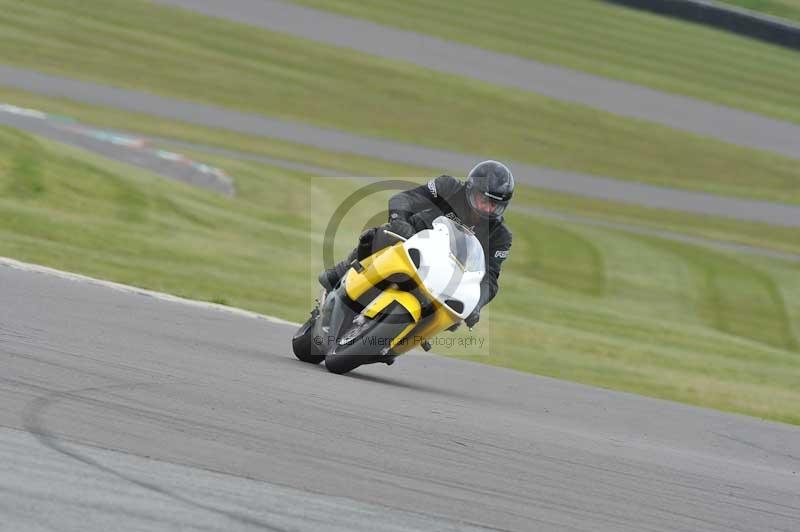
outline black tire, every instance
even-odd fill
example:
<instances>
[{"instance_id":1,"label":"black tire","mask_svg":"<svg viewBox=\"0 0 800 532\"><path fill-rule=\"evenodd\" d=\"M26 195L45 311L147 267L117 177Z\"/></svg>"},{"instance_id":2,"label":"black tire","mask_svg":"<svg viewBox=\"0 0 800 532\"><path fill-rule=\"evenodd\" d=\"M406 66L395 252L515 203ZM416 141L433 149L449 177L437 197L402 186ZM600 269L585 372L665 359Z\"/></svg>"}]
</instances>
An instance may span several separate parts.
<instances>
[{"instance_id":1,"label":"black tire","mask_svg":"<svg viewBox=\"0 0 800 532\"><path fill-rule=\"evenodd\" d=\"M313 341L313 331L316 317L312 316L309 320L302 325L295 334L292 339L293 352L298 359L304 362L312 364L318 364L325 360L325 355L320 353Z\"/></svg>"},{"instance_id":2,"label":"black tire","mask_svg":"<svg viewBox=\"0 0 800 532\"><path fill-rule=\"evenodd\" d=\"M349 372L364 364L374 362L375 357L362 354L350 354L344 353L342 354L330 354L324 357L326 369L330 372L336 374L344 374Z\"/></svg>"},{"instance_id":3,"label":"black tire","mask_svg":"<svg viewBox=\"0 0 800 532\"><path fill-rule=\"evenodd\" d=\"M336 346L325 358L325 367L334 374L345 374L362 365L383 361L386 358L381 356L379 347L375 347L375 352L365 352L360 341L363 337L372 336L389 339L393 338L403 330L411 318L402 306L394 303L382 313L382 319L371 321L365 329L358 332L350 345Z\"/></svg>"}]
</instances>

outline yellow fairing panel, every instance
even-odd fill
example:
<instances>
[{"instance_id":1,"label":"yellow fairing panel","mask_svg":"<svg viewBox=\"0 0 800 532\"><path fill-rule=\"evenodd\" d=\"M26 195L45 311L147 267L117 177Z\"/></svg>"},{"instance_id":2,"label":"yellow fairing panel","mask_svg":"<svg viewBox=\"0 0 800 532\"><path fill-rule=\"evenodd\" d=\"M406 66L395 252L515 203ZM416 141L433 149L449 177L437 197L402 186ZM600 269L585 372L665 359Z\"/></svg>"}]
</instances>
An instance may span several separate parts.
<instances>
[{"instance_id":1,"label":"yellow fairing panel","mask_svg":"<svg viewBox=\"0 0 800 532\"><path fill-rule=\"evenodd\" d=\"M412 293L390 288L383 291L365 308L365 316L372 318L394 301L402 305L415 320L392 340L391 346L396 354L404 353L417 346L422 342L458 322L460 318L439 302L428 292L417 274L416 269L402 244L398 243L377 252L361 261L364 270L360 273L351 268L345 278L345 291L351 300L356 301L374 286L392 275L400 273L405 274L415 281L420 290L433 304L434 312L420 321L422 310L420 302Z\"/></svg>"},{"instance_id":2,"label":"yellow fairing panel","mask_svg":"<svg viewBox=\"0 0 800 532\"><path fill-rule=\"evenodd\" d=\"M388 289L384 291L367 306L364 313L368 318L373 318L381 311L387 307L393 302L396 301L404 307L413 318L415 322L419 320L422 310L419 300L410 293L394 289Z\"/></svg>"},{"instance_id":3,"label":"yellow fairing panel","mask_svg":"<svg viewBox=\"0 0 800 532\"><path fill-rule=\"evenodd\" d=\"M371 288L393 274L403 273L408 275L419 283L415 268L402 244L396 244L377 252L360 262L365 269L359 273L353 269L349 270L345 279L345 287L347 295L355 302Z\"/></svg>"},{"instance_id":4,"label":"yellow fairing panel","mask_svg":"<svg viewBox=\"0 0 800 532\"><path fill-rule=\"evenodd\" d=\"M443 305L434 301L435 310L432 315L426 316L421 322L417 323L414 329L404 333L403 337L406 341L401 342L397 345L392 346L395 354L401 354L419 346L422 342L432 337L460 321L459 317L448 309Z\"/></svg>"},{"instance_id":5,"label":"yellow fairing panel","mask_svg":"<svg viewBox=\"0 0 800 532\"><path fill-rule=\"evenodd\" d=\"M403 306L409 313L413 319L405 329L392 340L390 347L393 348L417 325L422 313L422 309L419 300L410 293L401 291L394 289L387 289L372 301L366 308L363 314L372 319L393 302L397 302Z\"/></svg>"}]
</instances>

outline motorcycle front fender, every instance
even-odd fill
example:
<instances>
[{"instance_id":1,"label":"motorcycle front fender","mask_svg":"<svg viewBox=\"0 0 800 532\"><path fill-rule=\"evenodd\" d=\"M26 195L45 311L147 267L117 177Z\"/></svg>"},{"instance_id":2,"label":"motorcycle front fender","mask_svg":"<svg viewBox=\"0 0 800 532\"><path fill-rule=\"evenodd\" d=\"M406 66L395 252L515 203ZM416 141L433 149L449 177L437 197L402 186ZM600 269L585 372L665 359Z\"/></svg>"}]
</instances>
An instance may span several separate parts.
<instances>
[{"instance_id":1,"label":"motorcycle front fender","mask_svg":"<svg viewBox=\"0 0 800 532\"><path fill-rule=\"evenodd\" d=\"M391 304L395 301L404 308L416 323L420 319L422 312L422 308L418 299L411 293L389 288L385 290L379 295L365 308L364 313L367 318L374 318Z\"/></svg>"}]
</instances>

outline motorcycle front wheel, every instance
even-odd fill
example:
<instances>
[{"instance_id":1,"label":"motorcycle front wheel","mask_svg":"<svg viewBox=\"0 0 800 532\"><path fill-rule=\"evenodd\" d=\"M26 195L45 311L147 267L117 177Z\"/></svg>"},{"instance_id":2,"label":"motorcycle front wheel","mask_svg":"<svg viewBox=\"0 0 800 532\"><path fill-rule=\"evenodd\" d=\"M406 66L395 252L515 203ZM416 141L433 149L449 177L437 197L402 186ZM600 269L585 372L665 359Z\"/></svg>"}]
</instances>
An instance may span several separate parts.
<instances>
[{"instance_id":1,"label":"motorcycle front wheel","mask_svg":"<svg viewBox=\"0 0 800 532\"><path fill-rule=\"evenodd\" d=\"M362 365L385 361L394 357L381 354L386 345L406 328L412 318L402 306L397 304L393 304L384 311L379 319L371 320L363 324L354 323L341 337L344 345L338 345L324 358L326 368L331 372L337 374L345 374Z\"/></svg>"}]
</instances>

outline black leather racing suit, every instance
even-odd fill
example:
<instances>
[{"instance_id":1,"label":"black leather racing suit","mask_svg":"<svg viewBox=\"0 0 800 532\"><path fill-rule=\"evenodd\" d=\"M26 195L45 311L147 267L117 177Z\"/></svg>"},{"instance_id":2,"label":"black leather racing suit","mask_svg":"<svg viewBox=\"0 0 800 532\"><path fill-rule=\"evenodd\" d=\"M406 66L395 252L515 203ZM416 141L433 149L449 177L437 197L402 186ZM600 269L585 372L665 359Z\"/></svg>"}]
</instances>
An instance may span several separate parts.
<instances>
[{"instance_id":1,"label":"black leather racing suit","mask_svg":"<svg viewBox=\"0 0 800 532\"><path fill-rule=\"evenodd\" d=\"M495 220L476 218L468 204L464 183L453 177L443 174L425 184L397 194L389 199L390 224L393 219L400 219L408 222L418 231L432 227L433 219L443 215L471 228L482 245L486 262L486 273L481 284L481 297L476 312L495 297L499 288L498 282L502 264L508 256L512 241L512 234L505 224L502 217Z\"/></svg>"}]
</instances>

